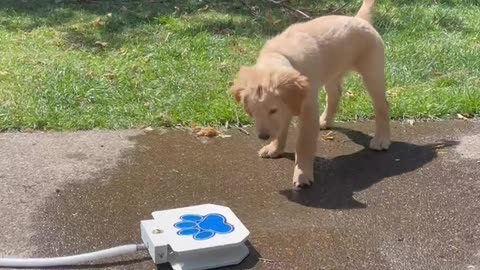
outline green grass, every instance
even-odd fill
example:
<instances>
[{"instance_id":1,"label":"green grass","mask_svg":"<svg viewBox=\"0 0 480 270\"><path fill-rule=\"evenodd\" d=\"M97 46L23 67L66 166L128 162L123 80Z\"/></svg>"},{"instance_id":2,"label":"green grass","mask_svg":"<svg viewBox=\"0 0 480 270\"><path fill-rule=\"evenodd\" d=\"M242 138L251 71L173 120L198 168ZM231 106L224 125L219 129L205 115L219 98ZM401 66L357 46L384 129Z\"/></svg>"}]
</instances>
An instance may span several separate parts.
<instances>
[{"instance_id":1,"label":"green grass","mask_svg":"<svg viewBox=\"0 0 480 270\"><path fill-rule=\"evenodd\" d=\"M2 0L0 4L0 130L46 129L65 130L104 128L112 129L154 126L189 125L193 124L212 125L246 123L250 121L228 95L228 87L240 65L252 64L260 47L270 37L291 23L302 20L292 13L266 1L202 0L87 1L73 0ZM388 94L393 118L444 118L460 113L469 116L480 116L480 1L469 0L431 1L379 0L375 24L384 38L387 48L387 66ZM345 83L345 94L337 119L352 120L372 117L371 104L357 76L351 75ZM325 1L289 0L290 5L316 16L323 15L344 5L343 1ZM359 6L359 1L353 1L337 13L354 14ZM95 20L101 20L97 28L92 27Z\"/></svg>"}]
</instances>

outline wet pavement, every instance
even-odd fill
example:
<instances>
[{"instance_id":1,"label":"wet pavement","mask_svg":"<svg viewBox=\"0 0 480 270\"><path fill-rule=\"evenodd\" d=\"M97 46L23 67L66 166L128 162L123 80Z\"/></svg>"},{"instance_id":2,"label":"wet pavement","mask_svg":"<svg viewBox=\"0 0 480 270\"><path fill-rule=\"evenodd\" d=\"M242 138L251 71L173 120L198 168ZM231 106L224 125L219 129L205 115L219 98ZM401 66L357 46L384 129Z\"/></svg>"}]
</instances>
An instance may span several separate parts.
<instances>
[{"instance_id":1,"label":"wet pavement","mask_svg":"<svg viewBox=\"0 0 480 270\"><path fill-rule=\"evenodd\" d=\"M285 158L262 160L255 155L261 144L253 135L248 136L237 130L228 130L229 138L199 139L184 131L173 130L24 134L0 134L1 217L0 222L6 233L0 236L0 256L58 256L90 251L128 243L140 243L139 221L150 218L152 211L208 203L229 206L252 233L249 239L250 256L240 265L224 269L447 269L480 270L480 121L447 121L392 125L393 141L390 151L376 152L366 149L373 127L373 122L341 124L333 131L334 140L319 139L314 186L305 190L293 190L291 183L295 130L291 133ZM84 269L156 269L145 252L130 257L118 258L93 266L85 264ZM170 269L162 264L158 269Z\"/></svg>"}]
</instances>

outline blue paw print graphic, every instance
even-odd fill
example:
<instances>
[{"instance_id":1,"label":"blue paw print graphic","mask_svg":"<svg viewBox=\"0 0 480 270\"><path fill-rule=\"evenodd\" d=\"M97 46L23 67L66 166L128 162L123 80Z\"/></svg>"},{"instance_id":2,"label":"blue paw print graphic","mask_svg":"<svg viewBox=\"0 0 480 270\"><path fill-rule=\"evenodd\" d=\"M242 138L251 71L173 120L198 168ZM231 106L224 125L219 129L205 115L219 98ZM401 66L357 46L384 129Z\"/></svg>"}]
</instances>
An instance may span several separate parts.
<instances>
[{"instance_id":1,"label":"blue paw print graphic","mask_svg":"<svg viewBox=\"0 0 480 270\"><path fill-rule=\"evenodd\" d=\"M193 239L198 240L206 240L211 238L217 234L226 234L230 233L234 231L234 226L228 223L223 215L214 213L203 216L199 215L184 215L180 217L181 221L175 224L174 223L174 227L180 229L177 233L183 236L193 236Z\"/></svg>"}]
</instances>

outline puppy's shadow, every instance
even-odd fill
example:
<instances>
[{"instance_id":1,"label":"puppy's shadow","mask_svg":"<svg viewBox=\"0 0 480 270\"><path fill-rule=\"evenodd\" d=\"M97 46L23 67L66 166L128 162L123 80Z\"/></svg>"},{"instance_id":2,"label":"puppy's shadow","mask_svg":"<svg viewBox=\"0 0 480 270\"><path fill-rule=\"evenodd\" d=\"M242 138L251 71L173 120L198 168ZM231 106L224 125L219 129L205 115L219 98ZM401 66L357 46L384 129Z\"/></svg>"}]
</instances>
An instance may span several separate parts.
<instances>
[{"instance_id":1,"label":"puppy's shadow","mask_svg":"<svg viewBox=\"0 0 480 270\"><path fill-rule=\"evenodd\" d=\"M350 154L336 157L332 159L316 158L314 175L315 183L309 188L299 190L293 189L283 190L279 192L290 201L310 207L330 209L344 209L365 208L366 204L356 201L353 197L353 193L366 189L388 177L394 176L413 171L434 160L437 156L437 150L457 145L456 141L443 141L425 145L417 145L401 142L393 142L388 151L379 152L370 150L368 146L371 137L361 132L344 128L334 129L344 134L355 143L364 146L363 150ZM294 153L287 153L284 157L294 161Z\"/></svg>"}]
</instances>

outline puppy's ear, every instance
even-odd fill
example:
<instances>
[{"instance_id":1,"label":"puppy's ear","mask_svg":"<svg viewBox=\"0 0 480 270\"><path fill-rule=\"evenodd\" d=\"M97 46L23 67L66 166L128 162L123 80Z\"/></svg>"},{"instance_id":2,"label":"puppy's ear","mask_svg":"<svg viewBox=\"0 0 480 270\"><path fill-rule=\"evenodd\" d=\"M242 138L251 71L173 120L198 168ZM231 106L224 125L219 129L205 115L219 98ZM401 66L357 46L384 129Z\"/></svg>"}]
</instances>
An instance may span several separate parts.
<instances>
[{"instance_id":1,"label":"puppy's ear","mask_svg":"<svg viewBox=\"0 0 480 270\"><path fill-rule=\"evenodd\" d=\"M234 98L237 103L243 103L244 98L244 94L243 93L245 90L246 89L238 85L234 84L230 87L230 93Z\"/></svg>"},{"instance_id":2,"label":"puppy's ear","mask_svg":"<svg viewBox=\"0 0 480 270\"><path fill-rule=\"evenodd\" d=\"M283 101L289 108L294 115L299 115L301 111L302 104L305 98L307 97L310 87L307 77L303 76L297 71L293 69L289 69L287 70L283 70L278 72L274 75L274 79L276 82L277 87L276 88L277 93Z\"/></svg>"},{"instance_id":3,"label":"puppy's ear","mask_svg":"<svg viewBox=\"0 0 480 270\"><path fill-rule=\"evenodd\" d=\"M230 88L230 92L235 99L237 103L244 103L246 87L246 83L248 78L252 73L253 72L253 68L252 67L242 66L239 71L231 87Z\"/></svg>"}]
</instances>

